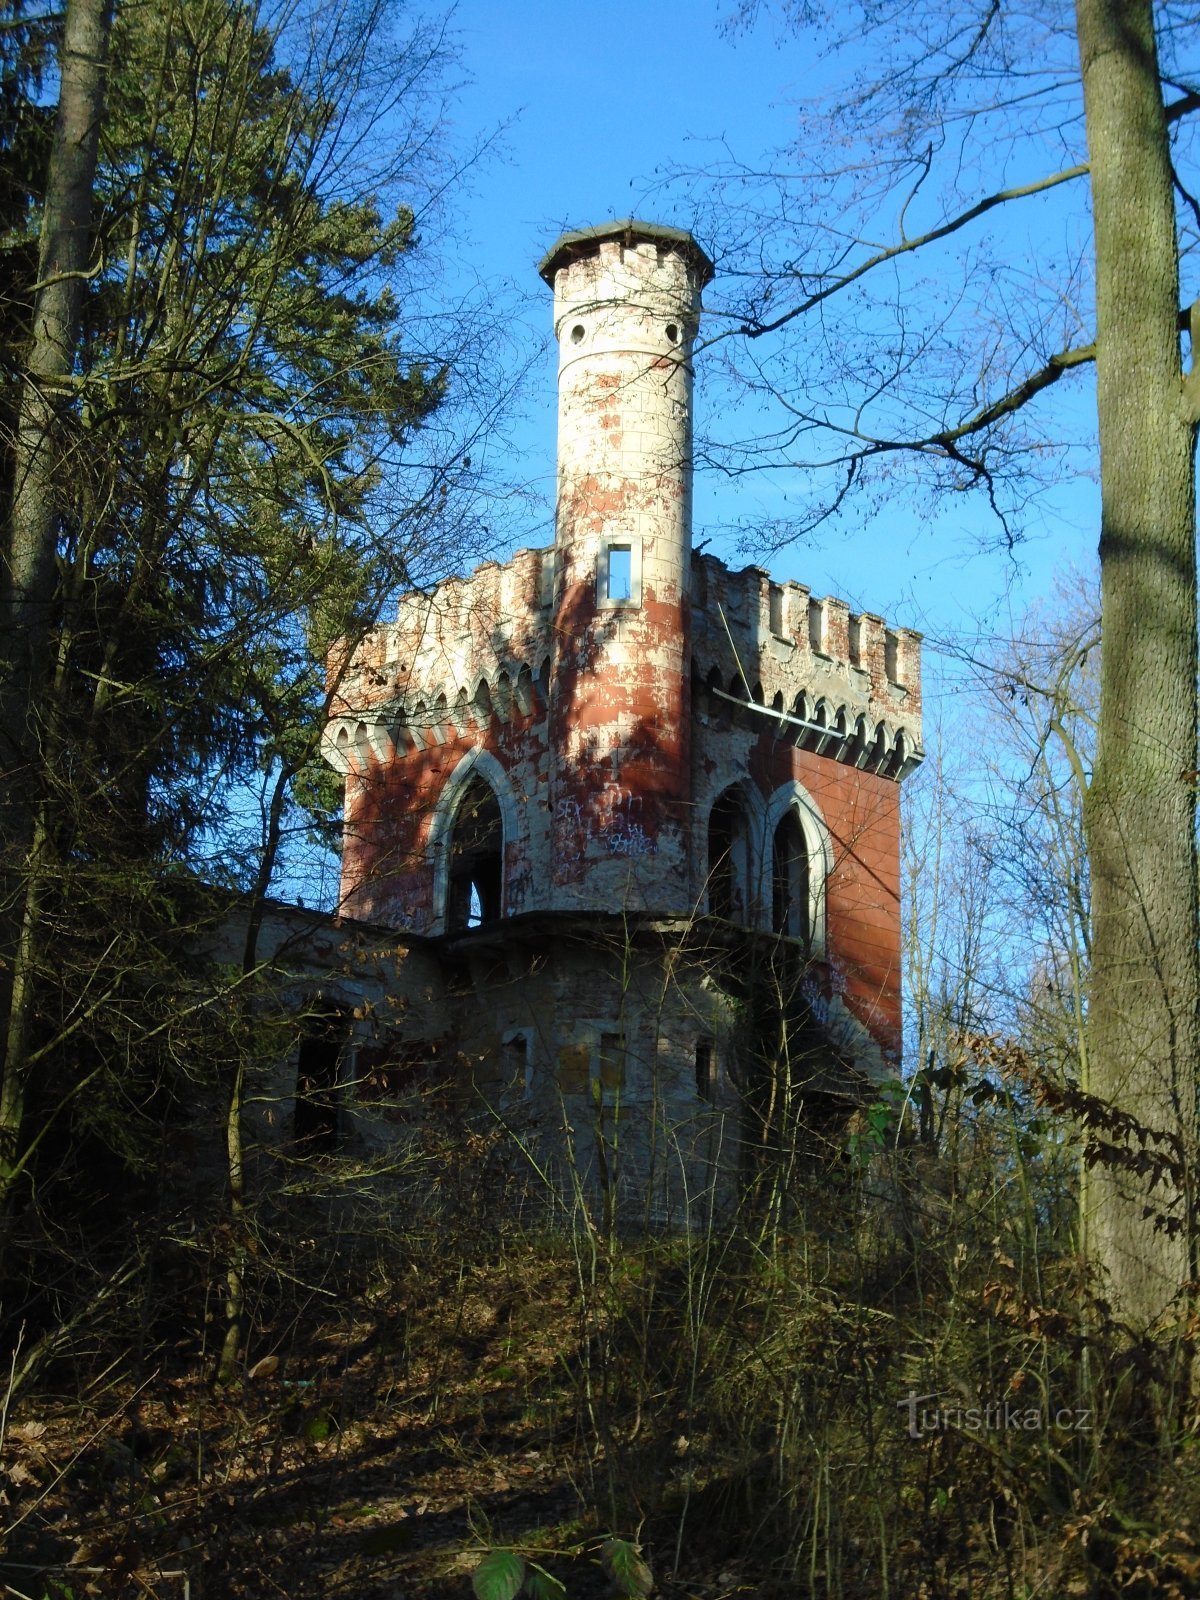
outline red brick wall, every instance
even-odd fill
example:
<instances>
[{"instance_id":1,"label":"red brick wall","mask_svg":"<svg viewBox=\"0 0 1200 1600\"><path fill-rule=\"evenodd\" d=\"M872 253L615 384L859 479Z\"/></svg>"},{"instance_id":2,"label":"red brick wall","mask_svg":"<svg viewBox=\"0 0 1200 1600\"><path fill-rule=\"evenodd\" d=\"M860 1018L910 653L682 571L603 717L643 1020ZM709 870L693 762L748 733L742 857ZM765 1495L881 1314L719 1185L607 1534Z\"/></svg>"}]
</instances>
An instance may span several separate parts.
<instances>
[{"instance_id":1,"label":"red brick wall","mask_svg":"<svg viewBox=\"0 0 1200 1600\"><path fill-rule=\"evenodd\" d=\"M763 736L757 753L756 774L766 793L791 780L801 783L820 809L831 837L834 863L826 887L826 944L833 986L886 1052L899 1056L901 1028L900 786L893 781Z\"/></svg>"}]
</instances>

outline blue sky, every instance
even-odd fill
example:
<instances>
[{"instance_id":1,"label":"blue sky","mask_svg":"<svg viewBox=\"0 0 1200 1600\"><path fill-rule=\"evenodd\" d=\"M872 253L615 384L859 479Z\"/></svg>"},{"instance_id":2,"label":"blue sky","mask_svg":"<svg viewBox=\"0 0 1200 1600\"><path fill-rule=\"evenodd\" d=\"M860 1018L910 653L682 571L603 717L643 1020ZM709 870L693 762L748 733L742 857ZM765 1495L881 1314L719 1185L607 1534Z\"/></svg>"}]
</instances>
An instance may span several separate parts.
<instances>
[{"instance_id":1,"label":"blue sky","mask_svg":"<svg viewBox=\"0 0 1200 1600\"><path fill-rule=\"evenodd\" d=\"M468 82L456 102L457 138L506 124L497 152L483 162L456 203L462 271L518 295L521 336L533 342L549 333L549 294L536 278L535 262L561 231L630 214L690 227L689 207L662 177L675 166L702 166L721 140L741 157L756 158L785 141L794 127L793 101L820 91L830 70L806 43L779 39L769 22L731 33L722 23L735 9L734 0L605 0L552 5L539 0L461 0L453 14ZM842 525L805 546L771 558L773 571L925 631L933 637L972 631L977 620L1003 637L1011 615L1051 588L1054 572L1065 563L1088 566L1096 543L1098 504L1093 485L1079 479L1031 506L1016 554L979 551L983 518L970 499L931 502L899 492L869 523ZM533 370L528 408L512 439L512 472L543 495L522 544L549 541L554 459L554 360L548 349ZM714 524L772 514L795 486L783 475L731 484L697 476L695 536L698 542ZM700 368L697 406L710 420L721 399ZM751 557L716 546L735 565ZM1085 383L1074 404L1090 406Z\"/></svg>"}]
</instances>

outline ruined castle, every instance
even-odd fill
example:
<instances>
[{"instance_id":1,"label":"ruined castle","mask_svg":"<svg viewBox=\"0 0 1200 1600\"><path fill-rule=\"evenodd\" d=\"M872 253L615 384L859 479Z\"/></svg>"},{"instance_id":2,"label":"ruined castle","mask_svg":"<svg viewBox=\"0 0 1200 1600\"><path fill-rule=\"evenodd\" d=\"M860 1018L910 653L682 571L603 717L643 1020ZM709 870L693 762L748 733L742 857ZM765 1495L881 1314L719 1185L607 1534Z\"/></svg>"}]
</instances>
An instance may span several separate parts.
<instances>
[{"instance_id":1,"label":"ruined castle","mask_svg":"<svg viewBox=\"0 0 1200 1600\"><path fill-rule=\"evenodd\" d=\"M559 359L556 539L399 601L398 614L329 662L334 703L323 749L345 784L341 914L396 934L391 982L406 996L402 1008L358 1027L356 1082L433 1053L470 1077L470 1089L622 1200L665 1218L734 1180L746 1144L762 1145L781 1103L813 1112L897 1072L901 1039L900 783L921 759L920 636L751 566L738 572L691 547L692 350L712 263L688 232L627 220L562 236L539 265L552 294Z\"/></svg>"}]
</instances>

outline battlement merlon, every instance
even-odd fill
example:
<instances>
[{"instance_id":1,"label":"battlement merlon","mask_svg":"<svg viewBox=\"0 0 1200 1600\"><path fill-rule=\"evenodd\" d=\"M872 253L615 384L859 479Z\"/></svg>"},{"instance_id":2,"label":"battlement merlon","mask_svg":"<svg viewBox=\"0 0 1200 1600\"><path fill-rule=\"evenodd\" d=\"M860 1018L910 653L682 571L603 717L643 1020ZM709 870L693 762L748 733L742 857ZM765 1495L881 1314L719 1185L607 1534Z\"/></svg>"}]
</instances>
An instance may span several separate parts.
<instances>
[{"instance_id":1,"label":"battlement merlon","mask_svg":"<svg viewBox=\"0 0 1200 1600\"><path fill-rule=\"evenodd\" d=\"M402 724L407 716L431 726L436 708L482 707L489 698L504 704L506 689L520 701L528 681L542 678L552 650L553 549L519 549L507 563L485 562L466 578L449 577L428 593L414 592L400 597L395 623L376 625L353 648L347 663L345 640L334 645L327 662L327 686L331 693L329 730L325 742L326 754L340 770L345 763L333 759L332 742L346 719L374 724Z\"/></svg>"},{"instance_id":2,"label":"battlement merlon","mask_svg":"<svg viewBox=\"0 0 1200 1600\"><path fill-rule=\"evenodd\" d=\"M748 699L800 721L823 725L829 732L816 746L839 759L872 766L900 780L922 760L920 650L922 635L914 630L888 627L878 614L852 614L846 603L831 596L817 599L803 583L774 581L765 569L753 566L733 572L715 557L703 555L692 560L692 659L697 682L726 695Z\"/></svg>"},{"instance_id":3,"label":"battlement merlon","mask_svg":"<svg viewBox=\"0 0 1200 1600\"><path fill-rule=\"evenodd\" d=\"M695 276L698 290L704 288L716 274L713 263L687 230L627 218L587 228L566 232L554 244L538 264L539 275L554 290L560 269L573 267L580 262L592 262L600 255L609 260L620 260L624 251L641 247L661 257L667 254L677 255L690 267Z\"/></svg>"}]
</instances>

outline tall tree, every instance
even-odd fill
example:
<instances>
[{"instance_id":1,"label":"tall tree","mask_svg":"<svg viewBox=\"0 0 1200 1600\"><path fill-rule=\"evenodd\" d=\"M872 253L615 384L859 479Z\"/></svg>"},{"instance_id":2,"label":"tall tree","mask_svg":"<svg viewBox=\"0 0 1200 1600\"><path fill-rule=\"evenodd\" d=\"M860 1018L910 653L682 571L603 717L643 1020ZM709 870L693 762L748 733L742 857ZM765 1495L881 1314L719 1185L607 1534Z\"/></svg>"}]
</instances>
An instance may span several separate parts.
<instances>
[{"instance_id":1,"label":"tall tree","mask_svg":"<svg viewBox=\"0 0 1200 1600\"><path fill-rule=\"evenodd\" d=\"M833 44L866 38L872 57L847 98L812 115L788 161L759 170L728 162L716 174L715 205L750 288L728 312L743 355L731 355L757 402L783 406L765 432L758 412L754 440L723 454L726 467L805 466L812 484L835 477L784 535L802 531L915 458L939 486L980 490L1011 541L1031 483L1063 465L1068 430L1046 398L1071 374L1094 368L1103 509L1100 543L1103 673L1096 758L1085 813L1095 928L1087 1023L1090 1090L1186 1154L1187 1177L1172 1186L1146 1175L1135 1145L1111 1150L1089 1186L1090 1247L1123 1317L1140 1329L1180 1315L1186 1285L1197 1278L1194 1198L1200 998L1195 826L1197 657L1194 468L1198 378L1183 371L1179 272L1198 231L1190 116L1200 105L1195 19L1184 8L1142 0L1078 0L1074 24L1059 7L1031 14L997 0L962 9L864 5ZM1051 208L1090 180L1089 244L1084 248ZM1014 218L1004 241L986 232L1001 208ZM783 6L790 27L810 18L799 4ZM942 277L916 276L939 253Z\"/></svg>"},{"instance_id":2,"label":"tall tree","mask_svg":"<svg viewBox=\"0 0 1200 1600\"><path fill-rule=\"evenodd\" d=\"M63 466L59 417L70 408L79 324L90 255L94 180L102 121L111 6L108 0L68 0L59 62L60 92L43 205L31 334L23 371L14 450L4 581L6 653L0 726L6 769L29 767L35 759L38 715L51 630L54 557L59 508L58 484Z\"/></svg>"},{"instance_id":3,"label":"tall tree","mask_svg":"<svg viewBox=\"0 0 1200 1600\"><path fill-rule=\"evenodd\" d=\"M27 936L16 948L0 1119L7 1161L0 1169L0 1196L13 1188L52 1125L85 1124L119 1154L169 1076L204 1075L187 1023L205 995L188 971L196 921L215 912L202 883L264 897L289 828L300 826L294 786L313 775L327 692L323 664L329 642L374 621L386 593L438 570L476 536L469 455L480 411L451 373L481 328L443 314L436 339L402 300L406 261L417 246L416 202L448 178L439 144L446 44L437 26L407 30L388 0L309 8L300 0L261 8L235 0L175 0L163 7L118 6L113 22L112 71L94 175L83 187L92 212L91 247L61 280L79 297L78 336L57 392L53 518L38 568L47 690L37 719L21 723L21 662L6 662L12 722L31 729L20 802L8 815L8 900ZM24 542L14 493L3 546L18 597ZM44 826L32 849L18 825L30 799ZM6 353L29 360L16 317ZM271 796L260 823L253 814L258 792Z\"/></svg>"},{"instance_id":4,"label":"tall tree","mask_svg":"<svg viewBox=\"0 0 1200 1600\"><path fill-rule=\"evenodd\" d=\"M44 198L28 355L17 371L20 389L8 495L9 514L2 587L4 655L0 665L0 848L5 850L1 953L5 960L0 992L6 1003L5 1063L26 1061L31 1011L32 948L37 937L48 826L43 789L35 777L43 747L52 625L55 554L61 507L60 486L65 465L62 419L69 410L86 271L90 257L93 189L103 108L111 8L109 0L69 0L59 60L60 93ZM0 1182L17 1167L19 1131L24 1112L24 1065L0 1078Z\"/></svg>"},{"instance_id":5,"label":"tall tree","mask_svg":"<svg viewBox=\"0 0 1200 1600\"><path fill-rule=\"evenodd\" d=\"M1180 350L1178 247L1170 150L1150 3L1078 0L1077 15L1090 162L1095 255L1097 400L1102 496L1100 554L1103 655L1097 754L1084 818L1093 889L1093 977L1088 1023L1091 1090L1149 1126L1179 1137L1194 1171L1200 1036L1200 927L1197 920L1196 790L1197 618L1195 530L1195 433L1200 411L1200 367L1185 381ZM1108 1271L1121 1306L1142 1323L1168 1309L1184 1282L1197 1278L1194 1196L1165 1197L1172 1236L1159 1232L1163 1207L1132 1168L1112 1162L1097 1169L1089 1208L1093 1251Z\"/></svg>"}]
</instances>

